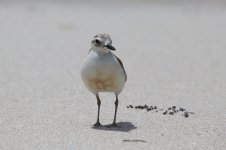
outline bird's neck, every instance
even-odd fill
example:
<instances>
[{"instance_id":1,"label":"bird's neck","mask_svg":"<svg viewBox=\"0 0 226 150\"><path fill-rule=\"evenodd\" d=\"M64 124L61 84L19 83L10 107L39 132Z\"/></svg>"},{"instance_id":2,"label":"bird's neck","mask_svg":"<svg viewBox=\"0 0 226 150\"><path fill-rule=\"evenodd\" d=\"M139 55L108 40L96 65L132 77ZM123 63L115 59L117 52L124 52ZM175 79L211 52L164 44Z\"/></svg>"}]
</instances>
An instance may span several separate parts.
<instances>
[{"instance_id":1,"label":"bird's neck","mask_svg":"<svg viewBox=\"0 0 226 150\"><path fill-rule=\"evenodd\" d=\"M97 53L99 55L104 55L112 52L109 51L111 50L106 49L106 48L92 47L91 46L90 51Z\"/></svg>"}]
</instances>

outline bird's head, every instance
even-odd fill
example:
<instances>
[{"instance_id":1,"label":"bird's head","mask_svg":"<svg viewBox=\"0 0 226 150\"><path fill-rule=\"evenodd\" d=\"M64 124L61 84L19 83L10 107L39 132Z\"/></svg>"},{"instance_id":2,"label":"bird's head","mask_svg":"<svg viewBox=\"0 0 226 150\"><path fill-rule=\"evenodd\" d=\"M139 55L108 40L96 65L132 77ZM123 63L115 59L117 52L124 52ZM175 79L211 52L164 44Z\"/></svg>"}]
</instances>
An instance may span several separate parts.
<instances>
[{"instance_id":1,"label":"bird's head","mask_svg":"<svg viewBox=\"0 0 226 150\"><path fill-rule=\"evenodd\" d=\"M112 41L110 36L107 34L99 34L95 35L91 43L92 48L98 51L104 52L106 53L110 51L111 50L116 50L112 45Z\"/></svg>"}]
</instances>

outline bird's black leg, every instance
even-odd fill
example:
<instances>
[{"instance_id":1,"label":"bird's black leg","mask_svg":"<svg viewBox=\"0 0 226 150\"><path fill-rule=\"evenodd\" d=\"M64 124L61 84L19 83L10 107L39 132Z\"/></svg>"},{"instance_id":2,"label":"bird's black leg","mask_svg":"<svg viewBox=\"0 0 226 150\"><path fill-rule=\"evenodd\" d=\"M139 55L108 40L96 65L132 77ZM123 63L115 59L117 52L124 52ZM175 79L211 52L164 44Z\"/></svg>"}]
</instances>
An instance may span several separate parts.
<instances>
[{"instance_id":1,"label":"bird's black leg","mask_svg":"<svg viewBox=\"0 0 226 150\"><path fill-rule=\"evenodd\" d=\"M115 111L113 124L111 125L116 126L116 118L118 105L118 95L116 94L115 107Z\"/></svg>"},{"instance_id":2,"label":"bird's black leg","mask_svg":"<svg viewBox=\"0 0 226 150\"><path fill-rule=\"evenodd\" d=\"M101 102L98 94L97 92L96 96L98 108L97 121L94 125L95 126L101 126L100 122L99 121L100 108Z\"/></svg>"}]
</instances>

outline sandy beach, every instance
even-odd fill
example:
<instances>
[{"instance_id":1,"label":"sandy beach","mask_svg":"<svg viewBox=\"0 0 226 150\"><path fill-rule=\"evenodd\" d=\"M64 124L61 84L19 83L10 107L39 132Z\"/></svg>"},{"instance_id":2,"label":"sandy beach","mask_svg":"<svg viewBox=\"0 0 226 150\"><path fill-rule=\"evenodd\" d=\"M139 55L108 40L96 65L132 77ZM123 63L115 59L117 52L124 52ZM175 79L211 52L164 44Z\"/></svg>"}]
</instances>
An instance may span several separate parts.
<instances>
[{"instance_id":1,"label":"sandy beach","mask_svg":"<svg viewBox=\"0 0 226 150\"><path fill-rule=\"evenodd\" d=\"M223 150L226 146L226 30L226 5L223 1L211 2L184 2L172 1L172 3L162 1L122 2L80 2L70 1L64 2L44 1L16 2L0 1L0 150L73 150L77 149L124 150L160 150L164 149L189 150L197 149L210 150ZM119 128L102 127L98 128L91 128L96 120L97 108L95 96L88 91L82 82L80 74L82 63L88 52L91 40L97 33L107 33L111 35L113 43L117 50L114 52L123 62L128 75L128 80L124 89L119 98L119 104L117 120ZM105 125L112 123L114 112L114 95L110 93L104 93L100 95L102 101L100 117L101 123ZM156 109L134 108L146 105L156 107ZM174 114L170 114L172 106L176 106ZM189 117L183 116L185 112L189 112ZM181 108L186 109L183 111L175 111Z\"/></svg>"}]
</instances>

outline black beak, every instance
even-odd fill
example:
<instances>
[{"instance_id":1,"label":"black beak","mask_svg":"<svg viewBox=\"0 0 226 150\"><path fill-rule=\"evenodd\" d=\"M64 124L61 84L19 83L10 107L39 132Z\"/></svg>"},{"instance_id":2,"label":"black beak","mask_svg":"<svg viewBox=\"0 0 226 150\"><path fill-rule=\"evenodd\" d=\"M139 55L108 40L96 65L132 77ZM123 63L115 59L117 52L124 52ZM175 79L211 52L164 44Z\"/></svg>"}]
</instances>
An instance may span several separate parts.
<instances>
[{"instance_id":1,"label":"black beak","mask_svg":"<svg viewBox=\"0 0 226 150\"><path fill-rule=\"evenodd\" d=\"M111 50L117 50L110 44L106 44L108 45L104 46Z\"/></svg>"}]
</instances>

